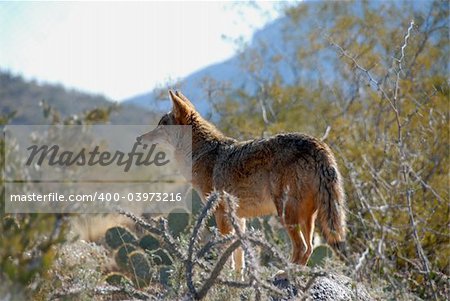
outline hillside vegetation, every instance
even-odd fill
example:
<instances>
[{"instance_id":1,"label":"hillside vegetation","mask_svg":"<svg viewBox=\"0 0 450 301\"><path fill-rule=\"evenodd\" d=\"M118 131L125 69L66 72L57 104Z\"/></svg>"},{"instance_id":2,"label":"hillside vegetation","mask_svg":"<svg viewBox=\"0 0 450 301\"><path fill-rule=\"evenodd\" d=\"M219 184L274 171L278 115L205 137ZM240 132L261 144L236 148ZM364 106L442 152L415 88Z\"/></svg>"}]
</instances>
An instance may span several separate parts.
<instances>
[{"instance_id":1,"label":"hillside vegetation","mask_svg":"<svg viewBox=\"0 0 450 301\"><path fill-rule=\"evenodd\" d=\"M95 95L67 89L59 85L45 84L25 80L20 76L4 71L0 71L0 113L4 115L10 115L9 124L24 124L31 125L48 124L49 122L46 115L41 113L44 106L52 107L54 112L58 112L59 118L63 119L67 117L85 113L96 108L110 108L111 113L108 117L108 122L115 124L150 124L154 117L149 109L138 108L131 105L120 105L100 95ZM100 123L107 121L106 119L96 121Z\"/></svg>"}]
</instances>

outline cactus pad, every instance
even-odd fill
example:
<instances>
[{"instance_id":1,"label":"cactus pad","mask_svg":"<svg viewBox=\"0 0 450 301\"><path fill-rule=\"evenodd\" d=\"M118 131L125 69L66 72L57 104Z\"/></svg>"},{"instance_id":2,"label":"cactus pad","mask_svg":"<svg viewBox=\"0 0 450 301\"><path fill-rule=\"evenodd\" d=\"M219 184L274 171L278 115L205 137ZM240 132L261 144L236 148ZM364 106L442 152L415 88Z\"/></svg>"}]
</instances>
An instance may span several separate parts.
<instances>
[{"instance_id":1,"label":"cactus pad","mask_svg":"<svg viewBox=\"0 0 450 301\"><path fill-rule=\"evenodd\" d=\"M115 260L119 268L126 269L128 266L128 257L132 252L136 250L136 247L133 245L128 243L121 246L120 246L115 255Z\"/></svg>"},{"instance_id":2,"label":"cactus pad","mask_svg":"<svg viewBox=\"0 0 450 301\"><path fill-rule=\"evenodd\" d=\"M105 234L105 238L107 245L113 249L117 249L118 248L125 243L136 244L137 242L135 235L125 228L124 227L116 226L118 227L113 227L107 230Z\"/></svg>"},{"instance_id":3,"label":"cactus pad","mask_svg":"<svg viewBox=\"0 0 450 301\"><path fill-rule=\"evenodd\" d=\"M188 212L184 209L180 208L176 208L170 212L167 218L170 231L176 237L180 235L189 225L190 221L190 216Z\"/></svg>"},{"instance_id":4,"label":"cactus pad","mask_svg":"<svg viewBox=\"0 0 450 301\"><path fill-rule=\"evenodd\" d=\"M133 280L138 287L143 287L147 286L150 282L151 278L151 268L150 263L147 258L145 253L139 251L135 251L128 255L128 269L132 276L133 276Z\"/></svg>"},{"instance_id":5,"label":"cactus pad","mask_svg":"<svg viewBox=\"0 0 450 301\"><path fill-rule=\"evenodd\" d=\"M152 250L156 250L160 247L160 243L158 239L153 236L153 235L148 234L144 236L139 240L139 246L143 249L147 251Z\"/></svg>"}]
</instances>

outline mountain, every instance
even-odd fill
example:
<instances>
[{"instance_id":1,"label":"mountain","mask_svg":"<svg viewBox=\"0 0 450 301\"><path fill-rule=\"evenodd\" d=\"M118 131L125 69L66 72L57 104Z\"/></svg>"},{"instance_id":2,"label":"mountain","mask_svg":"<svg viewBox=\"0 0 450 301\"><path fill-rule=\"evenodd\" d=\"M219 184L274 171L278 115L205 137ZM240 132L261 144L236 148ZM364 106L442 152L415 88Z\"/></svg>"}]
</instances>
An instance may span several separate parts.
<instances>
[{"instance_id":1,"label":"mountain","mask_svg":"<svg viewBox=\"0 0 450 301\"><path fill-rule=\"evenodd\" d=\"M205 99L205 95L201 88L210 78L218 82L231 84L234 89L244 82L245 82L245 76L240 70L238 58L234 57L225 61L209 66L190 75L180 82L176 84L176 88L182 90L184 94L188 96L191 100L195 100L195 104L198 110L203 114L210 113L211 109ZM122 103L129 104L158 111L167 111L170 107L169 99L166 91L156 89L153 91L146 93L127 99Z\"/></svg>"},{"instance_id":2,"label":"mountain","mask_svg":"<svg viewBox=\"0 0 450 301\"><path fill-rule=\"evenodd\" d=\"M0 115L8 115L14 113L14 117L10 121L11 124L33 125L48 124L50 121L44 117L43 110L41 103L44 102L59 112L62 118L81 113L97 108L115 107L110 116L110 122L113 124L148 124L154 123L155 115L148 110L128 104L119 105L100 95L94 95L73 90L69 90L59 85L41 84L34 81L28 81L19 76L0 70Z\"/></svg>"}]
</instances>

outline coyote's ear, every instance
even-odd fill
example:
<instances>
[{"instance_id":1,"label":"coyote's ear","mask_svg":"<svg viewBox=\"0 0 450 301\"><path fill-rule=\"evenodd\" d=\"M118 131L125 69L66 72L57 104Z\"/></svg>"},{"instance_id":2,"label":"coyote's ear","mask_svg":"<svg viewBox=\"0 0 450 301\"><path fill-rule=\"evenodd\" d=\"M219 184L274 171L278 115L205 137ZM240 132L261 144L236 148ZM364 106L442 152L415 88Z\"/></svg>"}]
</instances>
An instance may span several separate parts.
<instances>
[{"instance_id":1,"label":"coyote's ear","mask_svg":"<svg viewBox=\"0 0 450 301\"><path fill-rule=\"evenodd\" d=\"M177 95L171 90L169 90L169 95L172 101L173 105L173 109L172 111L175 117L175 118L180 119L186 116L192 111L192 107L181 98Z\"/></svg>"},{"instance_id":2,"label":"coyote's ear","mask_svg":"<svg viewBox=\"0 0 450 301\"><path fill-rule=\"evenodd\" d=\"M194 108L194 106L188 98L179 91L177 91L175 92L176 96L178 96L180 98L187 104L191 107Z\"/></svg>"}]
</instances>

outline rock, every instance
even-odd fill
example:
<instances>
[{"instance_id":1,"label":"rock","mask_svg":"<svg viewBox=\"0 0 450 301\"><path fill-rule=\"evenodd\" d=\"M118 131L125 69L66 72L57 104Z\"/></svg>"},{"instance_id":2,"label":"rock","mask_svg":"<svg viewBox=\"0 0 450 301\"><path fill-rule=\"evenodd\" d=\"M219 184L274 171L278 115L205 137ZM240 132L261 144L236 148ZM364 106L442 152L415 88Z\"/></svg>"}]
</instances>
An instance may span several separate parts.
<instances>
[{"instance_id":1,"label":"rock","mask_svg":"<svg viewBox=\"0 0 450 301\"><path fill-rule=\"evenodd\" d=\"M375 300L370 295L362 284L356 283L350 278L346 276L335 274L328 274L326 275L315 278L305 293L305 300L324 301L350 301L354 300L365 301Z\"/></svg>"},{"instance_id":2,"label":"rock","mask_svg":"<svg viewBox=\"0 0 450 301\"><path fill-rule=\"evenodd\" d=\"M297 300L320 301L351 301L355 300L362 301L370 301L374 300L363 285L359 283L356 283L349 277L332 273L327 273L322 276L318 276L310 281L307 285L307 290L303 292L303 288L294 286L289 279L287 273L283 271L278 271L272 278L272 283L281 290L286 293L285 296L281 297L270 296L270 301L292 301Z\"/></svg>"}]
</instances>

